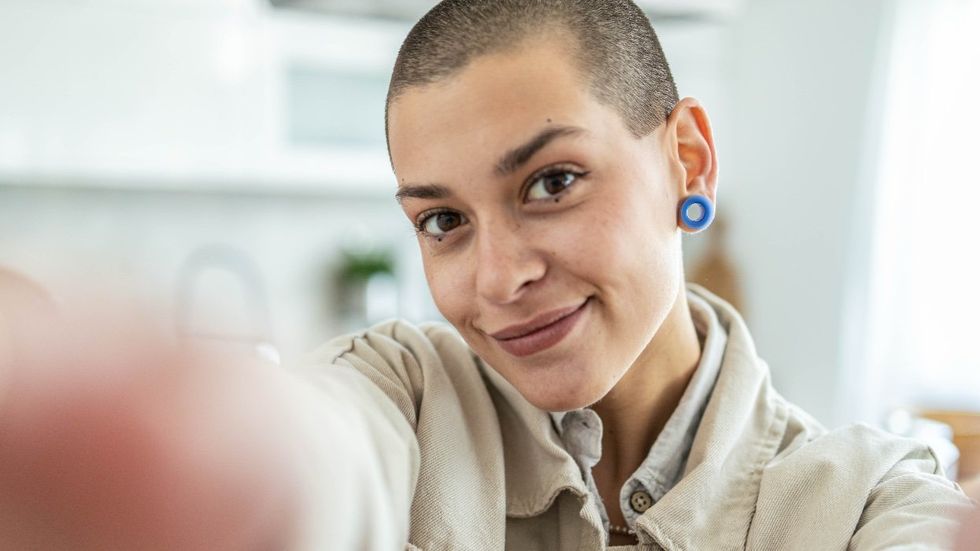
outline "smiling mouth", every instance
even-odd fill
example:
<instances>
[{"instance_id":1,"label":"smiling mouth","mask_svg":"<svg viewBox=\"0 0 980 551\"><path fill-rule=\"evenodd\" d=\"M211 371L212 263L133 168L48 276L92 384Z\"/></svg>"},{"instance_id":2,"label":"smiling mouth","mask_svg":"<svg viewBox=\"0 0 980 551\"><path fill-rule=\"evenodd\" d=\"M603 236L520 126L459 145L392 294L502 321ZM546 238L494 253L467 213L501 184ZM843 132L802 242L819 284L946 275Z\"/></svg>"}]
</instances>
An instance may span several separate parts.
<instances>
[{"instance_id":1,"label":"smiling mouth","mask_svg":"<svg viewBox=\"0 0 980 551\"><path fill-rule=\"evenodd\" d=\"M528 356L555 346L565 338L574 328L585 312L591 301L591 296L577 307L567 308L546 313L526 323L512 326L491 335L502 349L514 356L521 357Z\"/></svg>"}]
</instances>

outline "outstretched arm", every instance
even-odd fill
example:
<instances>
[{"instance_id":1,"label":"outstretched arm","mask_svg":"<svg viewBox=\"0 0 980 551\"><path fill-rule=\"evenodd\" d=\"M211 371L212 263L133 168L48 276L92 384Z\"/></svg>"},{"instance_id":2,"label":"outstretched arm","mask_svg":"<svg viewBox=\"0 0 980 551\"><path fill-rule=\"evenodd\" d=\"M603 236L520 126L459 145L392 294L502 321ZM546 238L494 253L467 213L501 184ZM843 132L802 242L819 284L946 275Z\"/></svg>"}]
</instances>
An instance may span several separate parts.
<instances>
[{"instance_id":1,"label":"outstretched arm","mask_svg":"<svg viewBox=\"0 0 980 551\"><path fill-rule=\"evenodd\" d=\"M3 549L249 551L404 548L417 454L412 431L367 407L375 392L363 377L349 370L328 370L316 385L295 374L240 357L208 355L178 347L148 326L132 319L77 324L78 316L61 316L29 287L9 277L0 277L0 545Z\"/></svg>"}]
</instances>

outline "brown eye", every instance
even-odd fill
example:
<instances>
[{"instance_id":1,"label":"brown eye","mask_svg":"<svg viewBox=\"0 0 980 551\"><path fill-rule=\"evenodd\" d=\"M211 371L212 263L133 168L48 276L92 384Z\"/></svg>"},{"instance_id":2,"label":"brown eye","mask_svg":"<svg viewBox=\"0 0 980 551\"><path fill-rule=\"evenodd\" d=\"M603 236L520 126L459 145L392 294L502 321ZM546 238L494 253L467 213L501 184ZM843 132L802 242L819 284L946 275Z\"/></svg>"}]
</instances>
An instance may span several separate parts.
<instances>
[{"instance_id":1,"label":"brown eye","mask_svg":"<svg viewBox=\"0 0 980 551\"><path fill-rule=\"evenodd\" d=\"M420 224L420 229L425 233L434 236L442 236L459 226L463 223L463 218L460 214L452 212L439 212L426 217Z\"/></svg>"},{"instance_id":2,"label":"brown eye","mask_svg":"<svg viewBox=\"0 0 980 551\"><path fill-rule=\"evenodd\" d=\"M565 171L558 171L542 175L535 179L527 190L527 200L536 200L552 198L560 194L570 187L575 181L578 175L574 173Z\"/></svg>"}]
</instances>

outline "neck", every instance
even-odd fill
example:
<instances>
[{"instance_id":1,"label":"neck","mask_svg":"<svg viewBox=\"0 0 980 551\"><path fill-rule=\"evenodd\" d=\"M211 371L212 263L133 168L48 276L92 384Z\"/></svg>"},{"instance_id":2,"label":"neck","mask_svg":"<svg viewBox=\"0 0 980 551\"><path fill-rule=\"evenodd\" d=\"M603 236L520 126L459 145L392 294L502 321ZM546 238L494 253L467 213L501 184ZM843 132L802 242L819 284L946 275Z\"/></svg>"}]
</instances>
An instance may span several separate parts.
<instances>
[{"instance_id":1,"label":"neck","mask_svg":"<svg viewBox=\"0 0 980 551\"><path fill-rule=\"evenodd\" d=\"M597 484L601 480L618 494L618 488L641 464L679 402L700 360L701 349L696 330L688 306L686 294L682 286L674 306L658 332L637 360L612 390L592 407L603 421L602 456L596 468Z\"/></svg>"}]
</instances>

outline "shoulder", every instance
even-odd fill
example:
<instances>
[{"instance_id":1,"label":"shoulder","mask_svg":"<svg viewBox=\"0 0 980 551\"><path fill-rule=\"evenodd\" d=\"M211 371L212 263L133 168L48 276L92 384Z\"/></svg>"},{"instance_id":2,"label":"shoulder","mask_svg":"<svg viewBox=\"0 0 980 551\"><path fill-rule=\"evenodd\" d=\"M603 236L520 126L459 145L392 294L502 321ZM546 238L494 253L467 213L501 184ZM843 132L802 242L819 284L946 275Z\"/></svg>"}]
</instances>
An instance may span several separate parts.
<instances>
[{"instance_id":1,"label":"shoulder","mask_svg":"<svg viewBox=\"0 0 980 551\"><path fill-rule=\"evenodd\" d=\"M408 360L423 361L435 360L445 355L454 356L470 354L468 346L453 328L445 323L431 322L416 324L400 319L394 319L377 324L362 330L333 338L317 349L306 362L325 362L330 363L345 359L362 359L368 361L382 360L397 363Z\"/></svg>"},{"instance_id":2,"label":"shoulder","mask_svg":"<svg viewBox=\"0 0 980 551\"><path fill-rule=\"evenodd\" d=\"M922 543L941 545L955 530L957 517L971 508L971 503L955 484L945 477L940 463L932 449L917 440L896 436L863 424L855 424L828 431L799 409L791 407L791 414L781 448L764 469L759 492L759 520L788 529L805 542L817 536L823 541L838 541L853 548L875 547L883 542ZM815 534L791 519L802 522L820 520L820 534ZM902 528L914 525L920 528Z\"/></svg>"},{"instance_id":3,"label":"shoulder","mask_svg":"<svg viewBox=\"0 0 980 551\"><path fill-rule=\"evenodd\" d=\"M821 475L826 483L836 480L851 485L860 482L862 486L870 486L883 477L892 467L908 457L917 457L928 463L921 466L932 474L939 474L940 467L931 449L916 440L895 436L864 424L855 424L828 431L797 413L791 414L791 424L795 420L799 425L794 429L788 428L787 435L784 439L785 447L770 462L767 469L773 473L797 473L812 476Z\"/></svg>"},{"instance_id":4,"label":"shoulder","mask_svg":"<svg viewBox=\"0 0 980 551\"><path fill-rule=\"evenodd\" d=\"M414 428L417 424L419 411L423 400L450 400L461 394L471 395L476 390L485 391L481 373L482 365L467 344L452 327L444 323L431 322L416 324L403 320L391 320L332 339L320 347L304 361L301 369L315 377L325 372L338 370L355 373L378 390L396 406Z\"/></svg>"},{"instance_id":5,"label":"shoulder","mask_svg":"<svg viewBox=\"0 0 980 551\"><path fill-rule=\"evenodd\" d=\"M896 467L913 468L922 473L943 478L942 468L933 450L920 441L894 435L868 425L859 423L828 430L804 411L780 398L787 406L788 418L780 447L765 468L765 477L792 486L801 482L816 483L825 488L839 487L852 489L852 494L868 493Z\"/></svg>"}]
</instances>

